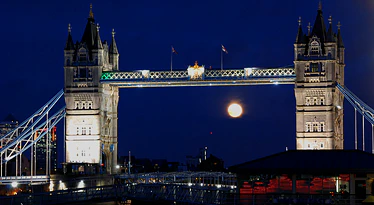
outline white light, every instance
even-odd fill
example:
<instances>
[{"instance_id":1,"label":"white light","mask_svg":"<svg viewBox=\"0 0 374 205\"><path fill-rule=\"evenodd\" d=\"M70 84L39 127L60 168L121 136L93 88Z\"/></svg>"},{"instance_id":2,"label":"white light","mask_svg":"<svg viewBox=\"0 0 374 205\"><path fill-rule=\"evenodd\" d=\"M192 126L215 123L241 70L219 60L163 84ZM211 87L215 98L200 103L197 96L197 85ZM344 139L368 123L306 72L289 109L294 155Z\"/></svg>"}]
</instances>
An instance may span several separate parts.
<instances>
[{"instance_id":1,"label":"white light","mask_svg":"<svg viewBox=\"0 0 374 205\"><path fill-rule=\"evenodd\" d=\"M201 183L200 186L203 186L203 183Z\"/></svg>"},{"instance_id":2,"label":"white light","mask_svg":"<svg viewBox=\"0 0 374 205\"><path fill-rule=\"evenodd\" d=\"M234 189L234 186L231 186L231 189Z\"/></svg>"},{"instance_id":3,"label":"white light","mask_svg":"<svg viewBox=\"0 0 374 205\"><path fill-rule=\"evenodd\" d=\"M67 189L64 183L60 180L59 182L60 182L59 186L59 190L63 190Z\"/></svg>"},{"instance_id":4,"label":"white light","mask_svg":"<svg viewBox=\"0 0 374 205\"><path fill-rule=\"evenodd\" d=\"M227 108L228 113L231 117L236 118L241 116L243 111L242 107L238 104L236 103L232 103L234 104L229 105L228 110Z\"/></svg>"},{"instance_id":5,"label":"white light","mask_svg":"<svg viewBox=\"0 0 374 205\"><path fill-rule=\"evenodd\" d=\"M120 165L116 165L116 169L119 169L120 167Z\"/></svg>"},{"instance_id":6,"label":"white light","mask_svg":"<svg viewBox=\"0 0 374 205\"><path fill-rule=\"evenodd\" d=\"M280 83L277 81L273 83L276 85L278 85Z\"/></svg>"},{"instance_id":7,"label":"white light","mask_svg":"<svg viewBox=\"0 0 374 205\"><path fill-rule=\"evenodd\" d=\"M15 188L18 186L18 182L12 182L11 185L14 189Z\"/></svg>"},{"instance_id":8,"label":"white light","mask_svg":"<svg viewBox=\"0 0 374 205\"><path fill-rule=\"evenodd\" d=\"M82 179L78 184L77 188L84 188L84 181Z\"/></svg>"},{"instance_id":9,"label":"white light","mask_svg":"<svg viewBox=\"0 0 374 205\"><path fill-rule=\"evenodd\" d=\"M335 106L340 110L342 107L339 105Z\"/></svg>"},{"instance_id":10,"label":"white light","mask_svg":"<svg viewBox=\"0 0 374 205\"><path fill-rule=\"evenodd\" d=\"M215 185L218 187L216 188L221 188L221 185L219 184Z\"/></svg>"},{"instance_id":11,"label":"white light","mask_svg":"<svg viewBox=\"0 0 374 205\"><path fill-rule=\"evenodd\" d=\"M54 187L53 181L50 181L49 190L50 191L54 191L53 187Z\"/></svg>"},{"instance_id":12,"label":"white light","mask_svg":"<svg viewBox=\"0 0 374 205\"><path fill-rule=\"evenodd\" d=\"M188 186L192 186L192 183L188 183Z\"/></svg>"}]
</instances>

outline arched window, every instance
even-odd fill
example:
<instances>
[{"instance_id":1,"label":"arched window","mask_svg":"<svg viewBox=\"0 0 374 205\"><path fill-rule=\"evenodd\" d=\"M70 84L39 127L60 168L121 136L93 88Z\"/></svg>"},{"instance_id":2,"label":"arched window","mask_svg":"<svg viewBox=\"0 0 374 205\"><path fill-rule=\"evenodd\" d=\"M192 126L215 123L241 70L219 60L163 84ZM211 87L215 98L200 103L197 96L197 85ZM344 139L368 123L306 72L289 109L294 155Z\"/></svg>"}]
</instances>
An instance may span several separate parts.
<instances>
[{"instance_id":1,"label":"arched window","mask_svg":"<svg viewBox=\"0 0 374 205\"><path fill-rule=\"evenodd\" d=\"M87 61L87 53L85 48L80 48L79 51L79 61Z\"/></svg>"},{"instance_id":2,"label":"arched window","mask_svg":"<svg viewBox=\"0 0 374 205\"><path fill-rule=\"evenodd\" d=\"M321 44L319 40L316 36L315 36L314 35L310 41L309 46L309 55L321 55L322 53Z\"/></svg>"}]
</instances>

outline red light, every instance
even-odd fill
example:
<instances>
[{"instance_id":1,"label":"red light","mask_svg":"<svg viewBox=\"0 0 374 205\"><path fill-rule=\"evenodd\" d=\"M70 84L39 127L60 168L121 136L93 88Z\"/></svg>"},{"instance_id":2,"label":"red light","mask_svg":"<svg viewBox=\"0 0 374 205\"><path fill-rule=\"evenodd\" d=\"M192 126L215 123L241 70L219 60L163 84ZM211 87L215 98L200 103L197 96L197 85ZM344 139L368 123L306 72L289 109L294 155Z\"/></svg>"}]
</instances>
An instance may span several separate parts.
<instances>
[{"instance_id":1,"label":"red light","mask_svg":"<svg viewBox=\"0 0 374 205\"><path fill-rule=\"evenodd\" d=\"M102 162L101 166L105 166L104 165Z\"/></svg>"},{"instance_id":2,"label":"red light","mask_svg":"<svg viewBox=\"0 0 374 205\"><path fill-rule=\"evenodd\" d=\"M211 135L214 133L210 132Z\"/></svg>"}]
</instances>

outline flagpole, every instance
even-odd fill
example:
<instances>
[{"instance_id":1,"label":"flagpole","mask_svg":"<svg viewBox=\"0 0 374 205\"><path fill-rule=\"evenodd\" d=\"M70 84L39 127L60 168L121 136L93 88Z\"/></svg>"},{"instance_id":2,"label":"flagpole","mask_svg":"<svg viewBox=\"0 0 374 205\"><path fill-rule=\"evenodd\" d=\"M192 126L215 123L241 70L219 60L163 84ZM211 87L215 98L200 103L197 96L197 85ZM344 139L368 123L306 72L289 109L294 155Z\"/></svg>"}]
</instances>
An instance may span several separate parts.
<instances>
[{"instance_id":1,"label":"flagpole","mask_svg":"<svg viewBox=\"0 0 374 205\"><path fill-rule=\"evenodd\" d=\"M223 50L221 48L221 70L223 70Z\"/></svg>"},{"instance_id":2,"label":"flagpole","mask_svg":"<svg viewBox=\"0 0 374 205\"><path fill-rule=\"evenodd\" d=\"M172 73L172 68L173 54L173 49L171 52L171 71Z\"/></svg>"}]
</instances>

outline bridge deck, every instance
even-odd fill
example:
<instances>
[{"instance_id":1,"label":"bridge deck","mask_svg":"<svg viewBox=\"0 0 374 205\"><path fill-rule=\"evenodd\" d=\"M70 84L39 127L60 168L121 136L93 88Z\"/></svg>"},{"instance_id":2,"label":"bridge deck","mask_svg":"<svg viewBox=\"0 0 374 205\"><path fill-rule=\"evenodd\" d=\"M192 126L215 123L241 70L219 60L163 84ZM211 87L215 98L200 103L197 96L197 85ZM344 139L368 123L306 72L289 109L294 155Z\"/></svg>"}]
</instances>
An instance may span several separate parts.
<instances>
[{"instance_id":1,"label":"bridge deck","mask_svg":"<svg viewBox=\"0 0 374 205\"><path fill-rule=\"evenodd\" d=\"M295 76L294 68L269 68L265 69L247 68L242 69L214 70L170 71L156 71L142 70L131 72L122 72L118 71L108 72L103 72L101 79L101 83L108 84L124 88L153 87L174 87L207 86L232 86L255 85L278 84L294 84Z\"/></svg>"}]
</instances>

